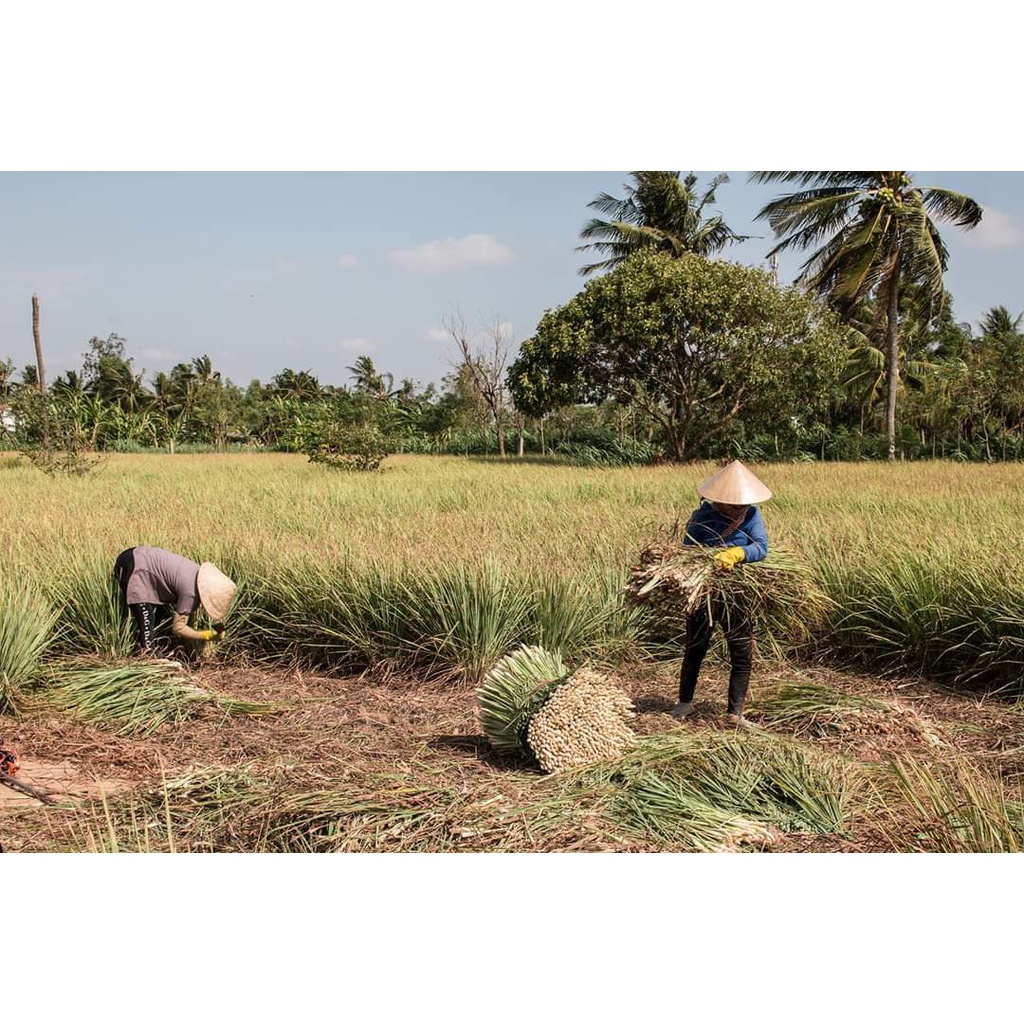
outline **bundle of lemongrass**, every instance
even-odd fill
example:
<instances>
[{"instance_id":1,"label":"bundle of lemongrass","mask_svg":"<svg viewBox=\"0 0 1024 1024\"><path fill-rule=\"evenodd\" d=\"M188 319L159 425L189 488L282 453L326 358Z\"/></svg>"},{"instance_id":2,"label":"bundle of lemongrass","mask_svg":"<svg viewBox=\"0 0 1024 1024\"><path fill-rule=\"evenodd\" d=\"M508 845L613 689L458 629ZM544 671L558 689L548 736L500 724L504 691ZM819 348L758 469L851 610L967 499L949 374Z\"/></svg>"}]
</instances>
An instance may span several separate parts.
<instances>
[{"instance_id":1,"label":"bundle of lemongrass","mask_svg":"<svg viewBox=\"0 0 1024 1024\"><path fill-rule=\"evenodd\" d=\"M532 757L545 772L554 773L620 757L635 738L627 723L634 715L630 698L606 675L584 667L571 673L557 653L549 652L540 647L524 645L498 661L485 678L478 692L481 726L495 750Z\"/></svg>"},{"instance_id":2,"label":"bundle of lemongrass","mask_svg":"<svg viewBox=\"0 0 1024 1024\"><path fill-rule=\"evenodd\" d=\"M683 544L683 539L675 529L665 531L643 549L623 590L627 604L646 608L657 626L679 634L684 630L687 616L703 605L709 609L717 603L726 622L734 616L745 616L761 627L758 635L778 651L787 646L797 646L809 640L829 601L816 581L812 569L789 549L772 546L765 560L739 564L730 570L718 568L714 557L722 549Z\"/></svg>"},{"instance_id":3,"label":"bundle of lemongrass","mask_svg":"<svg viewBox=\"0 0 1024 1024\"><path fill-rule=\"evenodd\" d=\"M215 710L225 714L255 715L273 713L283 709L277 704L248 701L201 687L192 681L177 663L169 661L112 665L85 662L56 667L36 697L41 705L69 714L81 720L109 727L121 734L151 734L165 724L179 724L206 710Z\"/></svg>"}]
</instances>

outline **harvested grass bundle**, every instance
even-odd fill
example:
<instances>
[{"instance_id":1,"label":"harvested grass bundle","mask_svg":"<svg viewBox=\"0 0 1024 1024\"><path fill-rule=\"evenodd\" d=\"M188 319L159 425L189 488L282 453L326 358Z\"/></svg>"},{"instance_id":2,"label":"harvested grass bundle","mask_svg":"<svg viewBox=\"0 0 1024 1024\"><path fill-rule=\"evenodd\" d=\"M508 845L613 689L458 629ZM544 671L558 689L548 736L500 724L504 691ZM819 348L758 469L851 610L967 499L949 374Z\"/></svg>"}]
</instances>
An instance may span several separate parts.
<instances>
[{"instance_id":1,"label":"harvested grass bundle","mask_svg":"<svg viewBox=\"0 0 1024 1024\"><path fill-rule=\"evenodd\" d=\"M743 817L732 810L717 808L674 780L646 771L630 782L613 808L613 812L628 830L644 836L653 835L665 841L679 844L685 848L705 852L721 852L740 849L745 846L768 847L775 841L771 829L763 824Z\"/></svg>"},{"instance_id":2,"label":"harvested grass bundle","mask_svg":"<svg viewBox=\"0 0 1024 1024\"><path fill-rule=\"evenodd\" d=\"M53 676L38 697L46 706L101 725L117 724L116 733L149 735L166 723L179 724L204 710L215 709L227 714L257 715L277 712L282 708L274 704L246 701L199 687L190 680L174 662L130 664L112 667L79 665Z\"/></svg>"},{"instance_id":3,"label":"harvested grass bundle","mask_svg":"<svg viewBox=\"0 0 1024 1024\"><path fill-rule=\"evenodd\" d=\"M481 725L492 746L499 752L530 755L526 737L530 719L542 705L554 686L569 675L569 670L557 653L550 652L538 646L523 645L499 660L486 675L483 684L477 692Z\"/></svg>"},{"instance_id":4,"label":"harvested grass bundle","mask_svg":"<svg viewBox=\"0 0 1024 1024\"><path fill-rule=\"evenodd\" d=\"M764 723L773 727L787 727L816 736L865 731L877 731L879 722L896 716L901 710L889 701L861 695L845 693L831 687L809 683L791 683L780 686L776 691L757 696L756 708Z\"/></svg>"},{"instance_id":5,"label":"harvested grass bundle","mask_svg":"<svg viewBox=\"0 0 1024 1024\"><path fill-rule=\"evenodd\" d=\"M811 568L789 549L773 547L765 560L740 564L729 571L720 570L713 559L720 549L685 544L676 526L664 529L640 554L623 589L627 605L646 609L650 631L655 637L664 639L684 633L687 616L703 605L709 609L720 601L727 619L734 615L748 615L759 629L759 634L777 656L810 640L830 603L816 582Z\"/></svg>"},{"instance_id":6,"label":"harvested grass bundle","mask_svg":"<svg viewBox=\"0 0 1024 1024\"><path fill-rule=\"evenodd\" d=\"M543 770L552 773L581 767L597 761L617 759L628 747L635 737L627 723L634 715L632 700L605 676L587 669L581 669L556 686L539 710L530 719L527 730L527 744Z\"/></svg>"},{"instance_id":7,"label":"harvested grass bundle","mask_svg":"<svg viewBox=\"0 0 1024 1024\"><path fill-rule=\"evenodd\" d=\"M761 721L773 728L783 727L796 734L814 737L851 737L900 733L935 748L942 748L948 741L926 719L901 701L844 692L830 687L809 683L789 683L758 697L754 703Z\"/></svg>"},{"instance_id":8,"label":"harvested grass bundle","mask_svg":"<svg viewBox=\"0 0 1024 1024\"><path fill-rule=\"evenodd\" d=\"M55 605L61 608L57 646L62 653L73 655L92 653L115 658L128 656L133 648L134 631L112 572L112 564L103 558L76 555L69 557L59 573L49 581L50 595Z\"/></svg>"},{"instance_id":9,"label":"harvested grass bundle","mask_svg":"<svg viewBox=\"0 0 1024 1024\"><path fill-rule=\"evenodd\" d=\"M535 646L522 646L492 667L478 693L482 726L494 749L531 756L546 772L556 772L620 756L634 737L626 722L633 714L631 699L605 676L585 668L570 674L559 655Z\"/></svg>"}]
</instances>

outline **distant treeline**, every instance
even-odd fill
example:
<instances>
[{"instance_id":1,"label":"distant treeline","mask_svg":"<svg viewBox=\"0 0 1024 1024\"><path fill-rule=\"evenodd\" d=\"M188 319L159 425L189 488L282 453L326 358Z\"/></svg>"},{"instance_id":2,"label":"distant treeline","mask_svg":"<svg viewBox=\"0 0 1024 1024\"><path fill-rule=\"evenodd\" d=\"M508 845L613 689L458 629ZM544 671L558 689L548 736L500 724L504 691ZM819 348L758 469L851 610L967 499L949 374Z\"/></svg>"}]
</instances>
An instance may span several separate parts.
<instances>
[{"instance_id":1,"label":"distant treeline","mask_svg":"<svg viewBox=\"0 0 1024 1024\"><path fill-rule=\"evenodd\" d=\"M482 394L480 357L471 353L459 370L424 388L377 369L369 355L356 359L342 385L323 384L309 371L284 369L265 384L255 379L244 388L223 377L204 354L144 381L120 336L89 339L81 368L56 377L46 388L47 428L54 446L81 451L187 451L234 448L305 452L327 431L340 426L372 428L386 438L391 451L483 455L548 455L594 464L645 463L673 456L662 424L638 403L610 399L586 405L570 405L540 416L526 416L516 409L505 381L497 380L497 396ZM1020 321L1002 307L991 309L976 332L967 324L954 322L949 303L941 316L906 334L900 394L899 457L908 459L1017 460L1024 457L1024 337ZM867 345L850 345L839 376L822 394L804 394L797 410L781 415L771 401L751 406L686 453L688 458L800 459L833 460L884 459L887 455L882 352ZM40 444L43 434L42 398L34 365L17 372L8 359L0 364L0 447L17 448Z\"/></svg>"}]
</instances>

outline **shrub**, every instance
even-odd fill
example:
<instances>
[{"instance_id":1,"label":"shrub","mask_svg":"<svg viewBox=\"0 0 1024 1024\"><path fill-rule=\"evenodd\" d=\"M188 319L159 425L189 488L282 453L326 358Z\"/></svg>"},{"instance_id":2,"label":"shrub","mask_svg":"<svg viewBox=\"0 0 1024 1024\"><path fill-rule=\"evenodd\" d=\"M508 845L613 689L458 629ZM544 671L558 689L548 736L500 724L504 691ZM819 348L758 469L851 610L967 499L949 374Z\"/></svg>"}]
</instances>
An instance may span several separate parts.
<instances>
[{"instance_id":1,"label":"shrub","mask_svg":"<svg viewBox=\"0 0 1024 1024\"><path fill-rule=\"evenodd\" d=\"M324 464L335 468L374 472L395 449L394 440L374 425L369 426L328 424L312 432L306 444L306 451L310 462Z\"/></svg>"}]
</instances>

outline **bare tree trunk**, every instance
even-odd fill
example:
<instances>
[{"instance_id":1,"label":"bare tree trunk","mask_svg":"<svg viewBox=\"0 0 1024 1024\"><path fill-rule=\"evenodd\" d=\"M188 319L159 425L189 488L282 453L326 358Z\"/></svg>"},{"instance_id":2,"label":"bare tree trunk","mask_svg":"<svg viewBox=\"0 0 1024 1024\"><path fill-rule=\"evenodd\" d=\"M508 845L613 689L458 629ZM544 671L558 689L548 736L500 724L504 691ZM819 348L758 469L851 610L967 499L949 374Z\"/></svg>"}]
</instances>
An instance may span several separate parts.
<instances>
[{"instance_id":1,"label":"bare tree trunk","mask_svg":"<svg viewBox=\"0 0 1024 1024\"><path fill-rule=\"evenodd\" d=\"M32 323L34 343L36 355L38 384L41 398L41 423L44 449L50 449L49 423L46 393L45 371L41 344L39 324L39 298L34 292L32 298Z\"/></svg>"},{"instance_id":2,"label":"bare tree trunk","mask_svg":"<svg viewBox=\"0 0 1024 1024\"><path fill-rule=\"evenodd\" d=\"M504 376L511 340L505 333L503 326L497 314L487 328L490 338L490 351L474 348L472 337L461 311L456 309L451 316L443 318L442 322L447 332L457 345L461 358L459 366L467 369L470 381L479 398L488 408L493 418L499 457L506 456L503 417L505 406L505 393Z\"/></svg>"},{"instance_id":3,"label":"bare tree trunk","mask_svg":"<svg viewBox=\"0 0 1024 1024\"><path fill-rule=\"evenodd\" d=\"M899 261L897 256L888 297L887 322L887 385L886 418L889 446L888 461L894 461L896 457L896 405L899 380L898 313L898 287L897 280Z\"/></svg>"}]
</instances>

